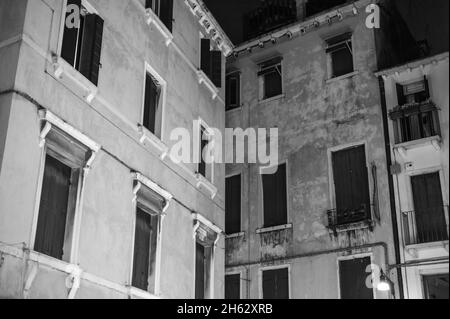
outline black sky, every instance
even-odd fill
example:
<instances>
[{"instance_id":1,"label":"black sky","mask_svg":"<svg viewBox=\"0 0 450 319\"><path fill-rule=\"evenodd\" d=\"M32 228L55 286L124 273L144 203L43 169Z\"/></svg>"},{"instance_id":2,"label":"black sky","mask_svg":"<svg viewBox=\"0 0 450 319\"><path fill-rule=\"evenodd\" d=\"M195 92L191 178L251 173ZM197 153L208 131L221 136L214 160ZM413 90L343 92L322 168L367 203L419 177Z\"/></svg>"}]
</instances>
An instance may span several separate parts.
<instances>
[{"instance_id":1,"label":"black sky","mask_svg":"<svg viewBox=\"0 0 450 319\"><path fill-rule=\"evenodd\" d=\"M417 41L427 39L431 48L433 54L448 51L449 37L449 0L391 0L395 1L399 10ZM242 27L243 14L250 11L258 6L261 0L204 0L208 7L213 13L234 44L238 44L242 42L243 36Z\"/></svg>"}]
</instances>

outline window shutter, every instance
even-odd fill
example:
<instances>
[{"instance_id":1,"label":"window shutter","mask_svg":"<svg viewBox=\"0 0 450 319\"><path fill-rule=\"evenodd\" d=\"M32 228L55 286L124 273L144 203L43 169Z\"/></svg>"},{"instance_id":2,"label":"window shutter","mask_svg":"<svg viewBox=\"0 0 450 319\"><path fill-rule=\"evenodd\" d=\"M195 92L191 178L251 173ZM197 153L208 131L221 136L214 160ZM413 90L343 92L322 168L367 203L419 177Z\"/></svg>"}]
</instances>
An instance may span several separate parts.
<instances>
[{"instance_id":1,"label":"window shutter","mask_svg":"<svg viewBox=\"0 0 450 319\"><path fill-rule=\"evenodd\" d=\"M221 51L213 50L215 51L211 51L211 79L214 85L219 88L222 86L222 55Z\"/></svg>"},{"instance_id":2,"label":"window shutter","mask_svg":"<svg viewBox=\"0 0 450 319\"><path fill-rule=\"evenodd\" d=\"M279 226L287 223L287 200L286 177L286 164L278 166L278 170L275 174L269 175L263 175L263 185L264 207L264 226L267 227Z\"/></svg>"},{"instance_id":3,"label":"window shutter","mask_svg":"<svg viewBox=\"0 0 450 319\"><path fill-rule=\"evenodd\" d=\"M209 143L209 141L204 139L206 133L204 128L203 127L201 128L200 137L200 161L198 169L198 173L205 177L206 177L206 163L203 157L203 153L205 149Z\"/></svg>"},{"instance_id":4,"label":"window shutter","mask_svg":"<svg viewBox=\"0 0 450 319\"><path fill-rule=\"evenodd\" d=\"M241 232L241 175L237 175L226 179L226 201L225 205L226 217L226 225L225 230L227 234L233 234Z\"/></svg>"},{"instance_id":5,"label":"window shutter","mask_svg":"<svg viewBox=\"0 0 450 319\"><path fill-rule=\"evenodd\" d=\"M81 49L80 73L90 80L94 85L98 85L98 80L102 47L103 27L104 23L103 19L94 14L88 14L85 18L83 37Z\"/></svg>"},{"instance_id":6,"label":"window shutter","mask_svg":"<svg viewBox=\"0 0 450 319\"><path fill-rule=\"evenodd\" d=\"M226 275L225 278L225 299L230 300L237 300L241 298L240 293L240 274L235 274L237 275Z\"/></svg>"},{"instance_id":7,"label":"window shutter","mask_svg":"<svg viewBox=\"0 0 450 319\"><path fill-rule=\"evenodd\" d=\"M426 76L424 76L425 91L424 94L424 100L426 100L430 99L430 93L429 82Z\"/></svg>"},{"instance_id":8,"label":"window shutter","mask_svg":"<svg viewBox=\"0 0 450 319\"><path fill-rule=\"evenodd\" d=\"M148 287L150 249L151 227L151 216L145 212L138 208L136 214L135 239L134 253L133 266L133 273L132 286L147 291Z\"/></svg>"},{"instance_id":9,"label":"window shutter","mask_svg":"<svg viewBox=\"0 0 450 319\"><path fill-rule=\"evenodd\" d=\"M404 94L404 91L403 86L397 83L396 86L398 101L399 106L405 105L406 103L406 98Z\"/></svg>"},{"instance_id":10,"label":"window shutter","mask_svg":"<svg viewBox=\"0 0 450 319\"><path fill-rule=\"evenodd\" d=\"M231 74L226 77L226 91L225 89L226 97L226 111L231 110L240 106L240 75L238 72Z\"/></svg>"},{"instance_id":11,"label":"window shutter","mask_svg":"<svg viewBox=\"0 0 450 319\"><path fill-rule=\"evenodd\" d=\"M167 28L168 30L172 32L173 26L173 0L161 0L160 3L160 18Z\"/></svg>"},{"instance_id":12,"label":"window shutter","mask_svg":"<svg viewBox=\"0 0 450 319\"><path fill-rule=\"evenodd\" d=\"M205 297L205 250L204 246L198 243L196 245L196 257L195 290L195 298L198 299L204 299Z\"/></svg>"},{"instance_id":13,"label":"window shutter","mask_svg":"<svg viewBox=\"0 0 450 319\"><path fill-rule=\"evenodd\" d=\"M366 278L371 274L366 272L367 267L372 263L370 257L352 260L340 261L339 265L340 281L341 299L373 299L373 290L366 286Z\"/></svg>"},{"instance_id":14,"label":"window shutter","mask_svg":"<svg viewBox=\"0 0 450 319\"><path fill-rule=\"evenodd\" d=\"M76 50L77 44L77 40L79 28L67 28L67 19L70 14L73 14L73 12L66 12L64 24L64 29L62 46L61 51L61 57L72 66L76 65L75 64ZM71 5L75 5L79 8L81 8L81 0L67 0L67 6ZM78 21L80 21L80 16L78 16Z\"/></svg>"},{"instance_id":15,"label":"window shutter","mask_svg":"<svg viewBox=\"0 0 450 319\"><path fill-rule=\"evenodd\" d=\"M267 299L271 300L278 299L289 299L289 272L287 268L283 268L285 269L269 270L263 272L263 299Z\"/></svg>"},{"instance_id":16,"label":"window shutter","mask_svg":"<svg viewBox=\"0 0 450 319\"><path fill-rule=\"evenodd\" d=\"M143 123L144 127L154 134L156 125L156 115L158 107L159 97L159 89L157 85L151 76L151 75L147 74L146 77L145 91L144 112L144 116Z\"/></svg>"},{"instance_id":17,"label":"window shutter","mask_svg":"<svg viewBox=\"0 0 450 319\"><path fill-rule=\"evenodd\" d=\"M67 215L69 192L70 187L71 169L57 160L50 156L47 156L46 160L38 220L34 250L41 253L60 260L63 258L63 252Z\"/></svg>"},{"instance_id":18,"label":"window shutter","mask_svg":"<svg viewBox=\"0 0 450 319\"><path fill-rule=\"evenodd\" d=\"M210 49L211 45L209 39L201 39L201 70L208 76L210 76L211 64L211 53Z\"/></svg>"}]
</instances>

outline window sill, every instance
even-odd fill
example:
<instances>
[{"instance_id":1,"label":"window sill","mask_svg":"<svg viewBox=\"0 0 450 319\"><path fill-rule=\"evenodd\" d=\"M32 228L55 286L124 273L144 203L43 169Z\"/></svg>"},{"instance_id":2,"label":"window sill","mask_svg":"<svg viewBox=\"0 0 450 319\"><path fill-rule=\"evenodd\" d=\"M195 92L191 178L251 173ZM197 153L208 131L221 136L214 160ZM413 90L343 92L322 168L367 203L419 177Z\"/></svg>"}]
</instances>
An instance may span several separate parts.
<instances>
[{"instance_id":1,"label":"window sill","mask_svg":"<svg viewBox=\"0 0 450 319\"><path fill-rule=\"evenodd\" d=\"M353 77L359 74L359 71L353 71L353 72L343 75L336 77L331 78L326 81L327 84L331 83L345 79Z\"/></svg>"},{"instance_id":2,"label":"window sill","mask_svg":"<svg viewBox=\"0 0 450 319\"><path fill-rule=\"evenodd\" d=\"M434 249L440 249L445 250L448 255L449 249L449 242L447 239L446 241L442 241L426 243L423 244L405 245L405 249L408 253L410 255L414 258L419 258L421 252L422 253L426 253L427 250Z\"/></svg>"},{"instance_id":3,"label":"window sill","mask_svg":"<svg viewBox=\"0 0 450 319\"><path fill-rule=\"evenodd\" d=\"M212 94L212 99L214 100L218 97L219 93L219 90L213 83L209 78L202 70L198 70L197 73L199 84L203 84L209 89Z\"/></svg>"},{"instance_id":4,"label":"window sill","mask_svg":"<svg viewBox=\"0 0 450 319\"><path fill-rule=\"evenodd\" d=\"M173 42L173 38L174 38L171 32L162 22L158 16L154 13L152 9L145 9L146 15L147 23L150 27L153 24L163 36L165 39L165 45L168 46Z\"/></svg>"},{"instance_id":5,"label":"window sill","mask_svg":"<svg viewBox=\"0 0 450 319\"><path fill-rule=\"evenodd\" d=\"M231 239L243 237L245 236L245 232L240 232L238 233L237 233L226 235L225 236L226 239Z\"/></svg>"},{"instance_id":6,"label":"window sill","mask_svg":"<svg viewBox=\"0 0 450 319\"><path fill-rule=\"evenodd\" d=\"M368 229L372 230L373 229L375 224L372 220L364 220L366 221L357 222L346 224L332 226L328 226L330 234L334 234L337 235L338 233L342 233L357 230L361 230Z\"/></svg>"},{"instance_id":7,"label":"window sill","mask_svg":"<svg viewBox=\"0 0 450 319\"><path fill-rule=\"evenodd\" d=\"M53 69L51 75L61 82L66 86L76 92L78 88L82 90L82 94L84 99L89 103L91 103L97 95L99 89L78 71L70 65L61 57L54 54L52 56L52 65ZM75 84L77 88L73 87Z\"/></svg>"},{"instance_id":8,"label":"window sill","mask_svg":"<svg viewBox=\"0 0 450 319\"><path fill-rule=\"evenodd\" d=\"M281 94L270 98L259 100L258 104L264 104L272 102L277 100L281 100L285 98L286 96L285 94Z\"/></svg>"},{"instance_id":9,"label":"window sill","mask_svg":"<svg viewBox=\"0 0 450 319\"><path fill-rule=\"evenodd\" d=\"M243 111L242 110L242 105L235 107L232 109L226 110L226 114L231 114L237 112L235 113Z\"/></svg>"},{"instance_id":10,"label":"window sill","mask_svg":"<svg viewBox=\"0 0 450 319\"><path fill-rule=\"evenodd\" d=\"M167 157L169 150L169 148L157 137L142 125L138 125L138 129L140 136L140 144L144 144L146 140L150 143L152 147L158 155L159 156L161 160L163 160Z\"/></svg>"},{"instance_id":11,"label":"window sill","mask_svg":"<svg viewBox=\"0 0 450 319\"><path fill-rule=\"evenodd\" d=\"M196 186L198 189L202 187L211 194L211 199L214 199L216 196L218 191L217 187L216 187L202 175L200 173L196 173L197 186L196 184Z\"/></svg>"},{"instance_id":12,"label":"window sill","mask_svg":"<svg viewBox=\"0 0 450 319\"><path fill-rule=\"evenodd\" d=\"M435 136L427 138L412 141L398 144L394 145L394 149L398 150L401 155L405 158L409 157L408 156L408 151L410 150L419 148L427 146L433 146L437 152L438 151L441 150L441 146L442 140L440 136Z\"/></svg>"},{"instance_id":13,"label":"window sill","mask_svg":"<svg viewBox=\"0 0 450 319\"><path fill-rule=\"evenodd\" d=\"M129 290L129 296L136 298L150 300L156 300L161 299L160 297L143 290L134 287L130 287Z\"/></svg>"},{"instance_id":14,"label":"window sill","mask_svg":"<svg viewBox=\"0 0 450 319\"><path fill-rule=\"evenodd\" d=\"M289 224L276 226L259 229L256 230L256 233L259 234L267 233L272 232L284 230L288 229L292 229L293 228L293 224L291 223Z\"/></svg>"}]
</instances>

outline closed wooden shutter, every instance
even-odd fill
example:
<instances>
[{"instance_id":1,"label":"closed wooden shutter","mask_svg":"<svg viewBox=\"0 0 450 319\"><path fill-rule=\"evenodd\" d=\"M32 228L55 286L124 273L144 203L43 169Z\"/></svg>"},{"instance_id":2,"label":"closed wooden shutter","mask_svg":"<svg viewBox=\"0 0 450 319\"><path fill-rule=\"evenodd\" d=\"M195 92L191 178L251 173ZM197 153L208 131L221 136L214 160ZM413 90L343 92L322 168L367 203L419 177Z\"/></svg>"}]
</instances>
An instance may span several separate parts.
<instances>
[{"instance_id":1,"label":"closed wooden shutter","mask_svg":"<svg viewBox=\"0 0 450 319\"><path fill-rule=\"evenodd\" d=\"M227 111L231 110L240 106L240 75L237 73L229 75L228 75L226 79L226 109Z\"/></svg>"},{"instance_id":2,"label":"closed wooden shutter","mask_svg":"<svg viewBox=\"0 0 450 319\"><path fill-rule=\"evenodd\" d=\"M202 127L201 130L200 139L201 137L200 144L200 162L198 168L198 173L205 177L206 177L206 163L203 157L203 153L207 146L208 146L209 142L206 138L205 130L206 129Z\"/></svg>"},{"instance_id":3,"label":"closed wooden shutter","mask_svg":"<svg viewBox=\"0 0 450 319\"><path fill-rule=\"evenodd\" d=\"M283 269L271 270L263 271L263 299L273 300L278 299L289 299L289 272L287 267Z\"/></svg>"},{"instance_id":4,"label":"closed wooden shutter","mask_svg":"<svg viewBox=\"0 0 450 319\"><path fill-rule=\"evenodd\" d=\"M340 261L339 265L340 281L340 285L341 299L373 299L373 289L366 286L366 281L368 276L372 276L370 272L366 272L367 268L371 263L371 257L363 258L341 261Z\"/></svg>"},{"instance_id":5,"label":"closed wooden shutter","mask_svg":"<svg viewBox=\"0 0 450 319\"><path fill-rule=\"evenodd\" d=\"M163 23L164 23L168 30L172 32L173 26L173 0L160 0L160 18Z\"/></svg>"},{"instance_id":6,"label":"closed wooden shutter","mask_svg":"<svg viewBox=\"0 0 450 319\"><path fill-rule=\"evenodd\" d=\"M151 75L147 74L146 77L145 91L144 112L144 116L143 123L144 127L154 134L156 126L156 117L157 111L159 104L159 100L160 90L159 88L151 76Z\"/></svg>"},{"instance_id":7,"label":"closed wooden shutter","mask_svg":"<svg viewBox=\"0 0 450 319\"><path fill-rule=\"evenodd\" d=\"M79 71L96 86L98 83L101 55L102 46L103 30L104 20L97 15L93 14L88 14L85 18L82 42L81 51L80 64Z\"/></svg>"},{"instance_id":8,"label":"closed wooden shutter","mask_svg":"<svg viewBox=\"0 0 450 319\"><path fill-rule=\"evenodd\" d=\"M210 47L211 49L211 44L209 39L201 39L201 70L208 76L210 76L211 64L211 52Z\"/></svg>"},{"instance_id":9,"label":"closed wooden shutter","mask_svg":"<svg viewBox=\"0 0 450 319\"><path fill-rule=\"evenodd\" d=\"M287 224L287 201L286 178L286 164L284 164L279 166L277 172L274 174L266 174L262 175L263 183L264 211L264 227L271 227Z\"/></svg>"},{"instance_id":10,"label":"closed wooden shutter","mask_svg":"<svg viewBox=\"0 0 450 319\"><path fill-rule=\"evenodd\" d=\"M233 234L241 232L241 175L235 175L237 176L230 177L226 179L226 201L225 205L226 217L226 225L225 230L227 234Z\"/></svg>"},{"instance_id":11,"label":"closed wooden shutter","mask_svg":"<svg viewBox=\"0 0 450 319\"><path fill-rule=\"evenodd\" d=\"M195 284L195 298L198 299L205 299L205 250L204 246L198 243L196 243L196 261Z\"/></svg>"},{"instance_id":12,"label":"closed wooden shutter","mask_svg":"<svg viewBox=\"0 0 450 319\"><path fill-rule=\"evenodd\" d=\"M67 24L67 20L70 14L72 18L75 12L66 12L64 27L63 39L61 51L61 57L72 66L75 66L75 62L77 43L79 28L68 28ZM81 0L67 0L67 6L74 5L81 9ZM80 16L78 13L77 19L80 20Z\"/></svg>"},{"instance_id":13,"label":"closed wooden shutter","mask_svg":"<svg viewBox=\"0 0 450 319\"><path fill-rule=\"evenodd\" d=\"M137 208L136 216L135 235L134 257L133 262L133 271L132 286L147 291L149 284L149 272L150 250L151 228L151 216L139 208Z\"/></svg>"},{"instance_id":14,"label":"closed wooden shutter","mask_svg":"<svg viewBox=\"0 0 450 319\"><path fill-rule=\"evenodd\" d=\"M240 274L236 274L234 275L226 275L225 278L225 299L232 300L237 300L241 298L240 293Z\"/></svg>"},{"instance_id":15,"label":"closed wooden shutter","mask_svg":"<svg viewBox=\"0 0 450 319\"><path fill-rule=\"evenodd\" d=\"M47 156L45 166L37 228L35 242L34 250L44 254L61 260L64 254L63 250L64 244L70 184L72 169L50 156Z\"/></svg>"},{"instance_id":16,"label":"closed wooden shutter","mask_svg":"<svg viewBox=\"0 0 450 319\"><path fill-rule=\"evenodd\" d=\"M413 194L413 199L415 211L415 219L418 244L448 240L448 233L447 224L445 218L441 184L439 173L430 174L415 176L411 177L411 181Z\"/></svg>"},{"instance_id":17,"label":"closed wooden shutter","mask_svg":"<svg viewBox=\"0 0 450 319\"><path fill-rule=\"evenodd\" d=\"M211 51L211 70L210 74L211 80L216 87L220 88L222 85L222 55L221 51L219 51L213 50L215 51Z\"/></svg>"},{"instance_id":18,"label":"closed wooden shutter","mask_svg":"<svg viewBox=\"0 0 450 319\"><path fill-rule=\"evenodd\" d=\"M370 212L370 197L368 179L368 173L364 146L361 146L333 153L333 171L336 199L336 208L338 215L338 223L352 222L361 221L368 217Z\"/></svg>"}]
</instances>

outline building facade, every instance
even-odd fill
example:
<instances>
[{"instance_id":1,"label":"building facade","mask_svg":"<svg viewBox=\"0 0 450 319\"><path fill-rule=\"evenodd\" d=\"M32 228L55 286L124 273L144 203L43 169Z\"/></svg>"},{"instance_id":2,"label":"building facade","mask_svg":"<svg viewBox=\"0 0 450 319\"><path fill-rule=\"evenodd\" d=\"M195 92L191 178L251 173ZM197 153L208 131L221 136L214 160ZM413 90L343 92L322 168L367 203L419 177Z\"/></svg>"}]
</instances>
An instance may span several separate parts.
<instances>
[{"instance_id":1,"label":"building facade","mask_svg":"<svg viewBox=\"0 0 450 319\"><path fill-rule=\"evenodd\" d=\"M376 29L366 23L371 1L355 1L315 2L316 7L304 1L296 1L297 21L273 30L271 22L259 35L236 47L227 65L227 103L226 125L232 128L279 128L279 164L275 174L266 174L267 167L261 164L235 164L227 166L226 233L226 297L263 298L325 299L352 298L381 299L402 296L398 271L387 266L400 262L397 246L396 227L389 191L389 168L387 160L380 89L375 72L388 63L394 63L403 58L401 51L395 50L401 41L408 41L412 36L406 32L402 36L405 26L388 1L379 1L381 22L397 27ZM376 285L383 273L394 283L390 294L377 290ZM268 17L264 8L250 17L259 20L258 14ZM289 1L277 1L282 5L293 6ZM409 54L408 46L403 46L403 55Z\"/></svg>"},{"instance_id":2,"label":"building facade","mask_svg":"<svg viewBox=\"0 0 450 319\"><path fill-rule=\"evenodd\" d=\"M449 263L448 239L449 223L448 214L449 196L448 192L449 178L449 56L448 52L427 58L414 61L379 72L384 87L392 162L392 173L399 230L405 297L413 299L429 299L448 298L448 283Z\"/></svg>"},{"instance_id":3,"label":"building facade","mask_svg":"<svg viewBox=\"0 0 450 319\"><path fill-rule=\"evenodd\" d=\"M0 2L0 298L223 298L224 256L224 190L225 167L219 163L210 167L201 161L178 164L170 150L177 141L172 139L172 130L182 127L191 137L192 155L200 153L200 134L209 127L224 129L225 118L224 101L225 58L231 51L233 46L203 3L196 0L181 1L137 0L118 1L54 0L5 0Z\"/></svg>"}]
</instances>

